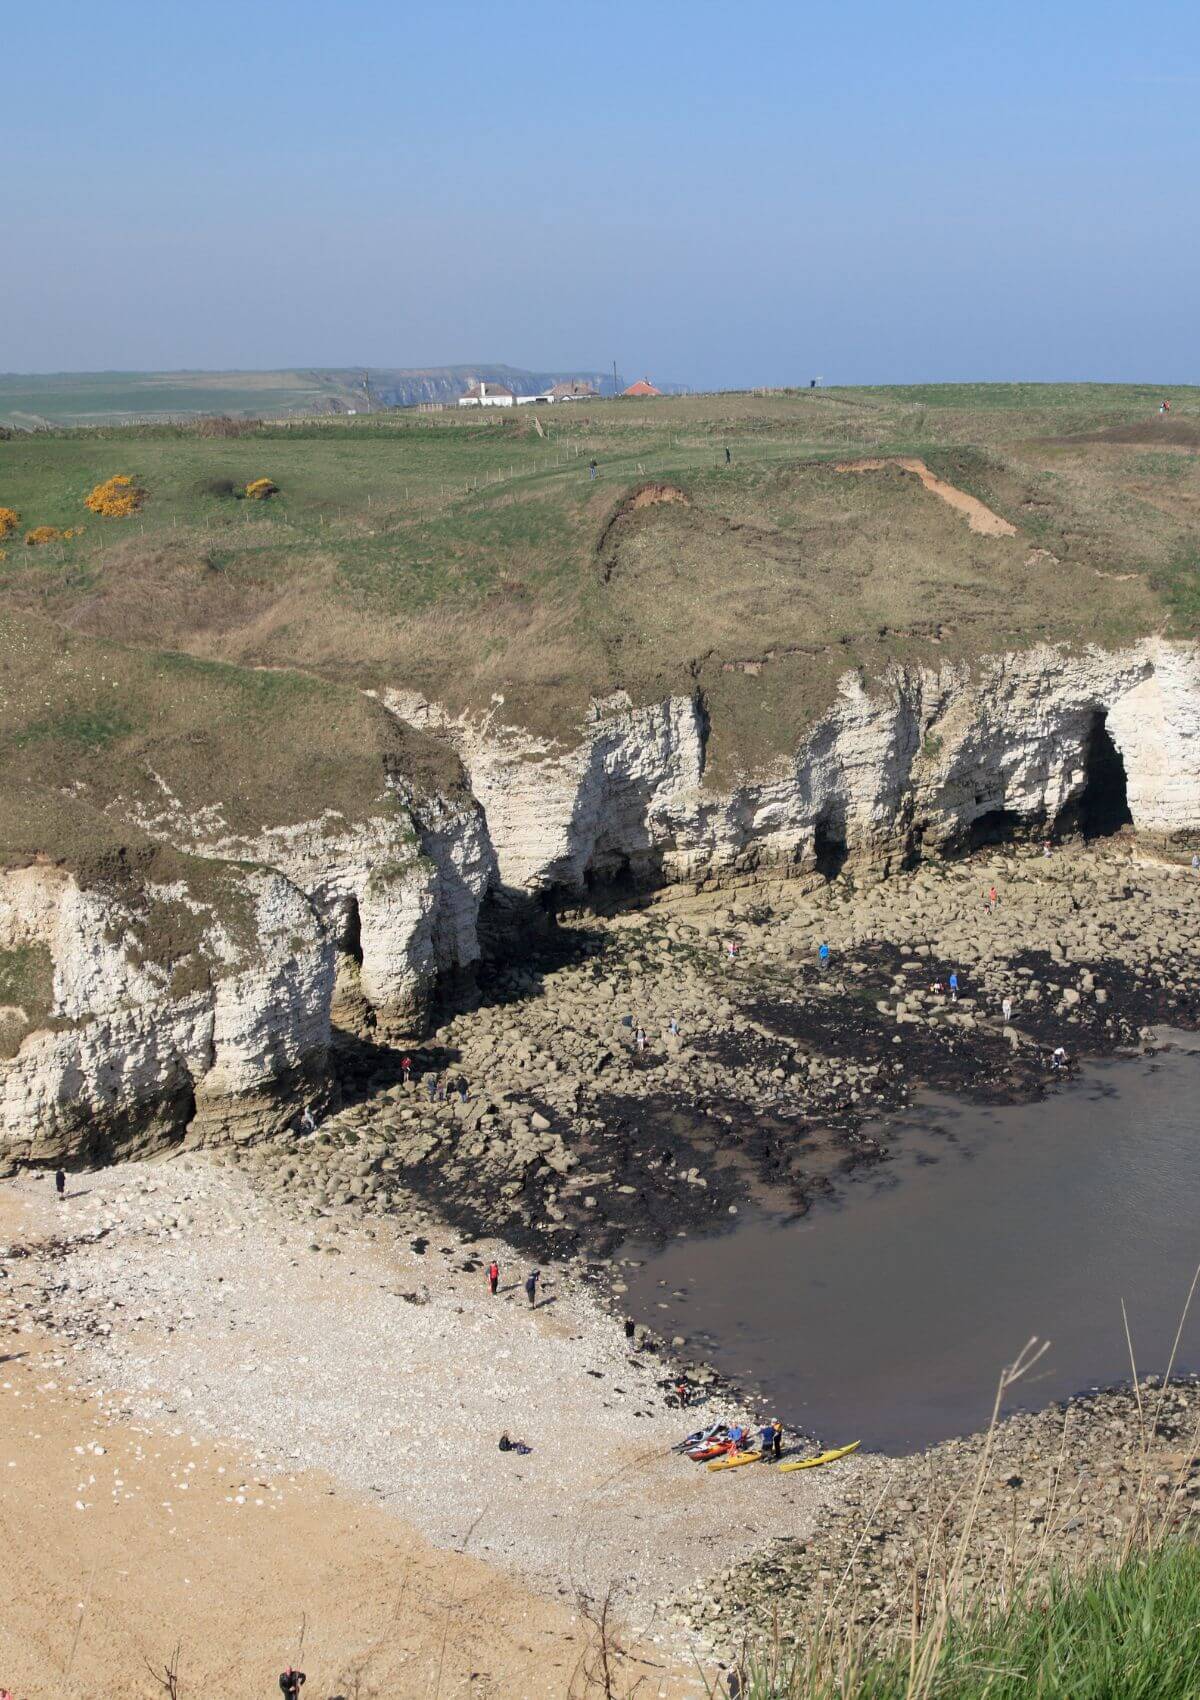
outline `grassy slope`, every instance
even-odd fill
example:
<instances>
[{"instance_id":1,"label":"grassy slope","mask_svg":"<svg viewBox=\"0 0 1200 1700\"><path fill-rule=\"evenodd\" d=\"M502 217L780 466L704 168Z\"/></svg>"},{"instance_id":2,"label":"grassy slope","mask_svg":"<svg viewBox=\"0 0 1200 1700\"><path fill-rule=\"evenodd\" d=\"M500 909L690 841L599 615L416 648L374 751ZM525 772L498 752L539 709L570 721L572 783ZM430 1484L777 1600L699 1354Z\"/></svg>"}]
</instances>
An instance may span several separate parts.
<instances>
[{"instance_id":1,"label":"grassy slope","mask_svg":"<svg viewBox=\"0 0 1200 1700\"><path fill-rule=\"evenodd\" d=\"M1046 639L1119 643L1147 631L1200 632L1196 537L1200 495L1200 393L1172 391L1172 418L1157 419L1158 390L1100 386L955 386L578 404L532 413L400 415L280 424L227 440L169 427L25 434L0 443L0 504L18 508L23 524L85 525L82 537L33 550L10 538L0 572L10 622L3 650L2 770L17 783L84 770L95 787L133 788L149 765L164 764L189 802L217 793L249 819L297 818L325 799L344 807L370 790L359 764L381 733L354 687L389 682L418 686L456 706L486 707L501 693L507 717L569 735L591 695L625 686L641 701L700 686L710 704L716 777L724 781L789 749L849 666L875 675L893 658L944 662ZM982 538L906 474L836 472L842 458L916 454L1017 525L1015 538ZM81 504L93 483L119 471L135 473L150 497L134 520L97 520ZM649 479L670 482L687 500L622 514L622 502ZM266 505L237 500L235 490L264 474L283 492ZM109 698L93 682L106 667L121 680ZM230 669L188 669L171 652ZM52 633L71 633L71 648L53 652Z\"/></svg>"},{"instance_id":2,"label":"grassy slope","mask_svg":"<svg viewBox=\"0 0 1200 1700\"><path fill-rule=\"evenodd\" d=\"M1138 1555L1070 1583L1055 1582L1045 1602L1018 1605L1009 1612L954 1621L933 1663L913 1678L908 1655L869 1662L853 1674L854 1700L1069 1700L1193 1700L1200 1687L1200 1548L1186 1543ZM816 1677L800 1663L782 1663L752 1674L745 1700L842 1700L846 1687L826 1673ZM916 1650L919 1666L922 1641L918 1638Z\"/></svg>"}]
</instances>

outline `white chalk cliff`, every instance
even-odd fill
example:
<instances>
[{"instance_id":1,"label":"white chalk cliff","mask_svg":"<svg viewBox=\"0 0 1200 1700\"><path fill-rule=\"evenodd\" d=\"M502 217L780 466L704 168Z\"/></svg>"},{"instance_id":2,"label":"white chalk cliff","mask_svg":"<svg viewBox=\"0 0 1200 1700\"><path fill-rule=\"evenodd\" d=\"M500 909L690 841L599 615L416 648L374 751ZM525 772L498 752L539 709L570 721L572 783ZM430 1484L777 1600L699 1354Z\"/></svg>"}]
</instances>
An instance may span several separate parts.
<instances>
[{"instance_id":1,"label":"white chalk cliff","mask_svg":"<svg viewBox=\"0 0 1200 1700\"><path fill-rule=\"evenodd\" d=\"M1068 818L1088 787L1099 737L1121 757L1129 812L1138 832L1163 837L1200 828L1200 652L1194 647L1151 638L1120 652L1043 648L940 669L898 667L870 686L848 673L828 711L797 735L794 754L721 794L705 786L705 708L687 695L641 707L620 696L593 704L573 743L547 744L492 715L456 717L401 687L384 693L390 712L453 745L469 777L470 793L420 798L396 782L358 825L330 816L241 837L227 830L217 807L190 817L164 787L162 810L128 812L139 831L215 866L241 903L241 928L187 888L122 896L44 863L0 874L0 951L42 953L49 967L43 1007L0 1014L0 1166L167 1142L251 1136L294 1112L297 1092L325 1071L339 965L355 964L357 989L376 1014L381 1037L413 1030L440 980L477 961L479 912L490 890L576 892L626 869L638 879L695 880L767 867L813 869L828 845L879 871L961 841L987 820L1034 827ZM137 947L149 905L181 902L196 918L188 962L156 960Z\"/></svg>"},{"instance_id":2,"label":"white chalk cliff","mask_svg":"<svg viewBox=\"0 0 1200 1700\"><path fill-rule=\"evenodd\" d=\"M821 833L887 866L918 842L931 849L963 839L978 820L1003 809L1018 824L1053 823L1086 789L1089 747L1100 718L1124 765L1130 814L1139 831L1162 836L1200 825L1200 660L1195 648L1152 638L1120 653L1039 648L938 670L898 667L868 689L854 672L844 676L834 705L800 736L794 754L722 795L704 788L704 707L687 696L640 708L619 697L595 705L575 747L551 747L489 717L452 717L414 693L393 689L384 699L397 716L453 742L485 813L502 881L522 889L581 888L588 874L603 874L625 865L676 880L776 863L813 866Z\"/></svg>"}]
</instances>

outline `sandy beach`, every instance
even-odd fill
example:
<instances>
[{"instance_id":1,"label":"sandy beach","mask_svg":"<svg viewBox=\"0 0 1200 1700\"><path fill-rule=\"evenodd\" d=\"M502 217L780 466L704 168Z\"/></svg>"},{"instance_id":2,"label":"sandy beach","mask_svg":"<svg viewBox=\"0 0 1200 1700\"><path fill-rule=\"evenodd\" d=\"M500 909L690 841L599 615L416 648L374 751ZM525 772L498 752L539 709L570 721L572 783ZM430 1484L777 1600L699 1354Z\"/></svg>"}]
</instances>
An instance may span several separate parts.
<instances>
[{"instance_id":1,"label":"sandy beach","mask_svg":"<svg viewBox=\"0 0 1200 1700\"><path fill-rule=\"evenodd\" d=\"M777 1535L805 1534L839 1486L833 1477L787 1481L755 1468L714 1478L669 1450L681 1434L680 1414L665 1405L658 1359L630 1351L622 1330L584 1287L553 1271L533 1312L507 1248L457 1245L448 1233L419 1254L404 1242L327 1219L316 1236L234 1171L195 1155L75 1177L61 1206L45 1176L6 1184L0 1230L10 1250L3 1299L10 1324L3 1473L6 1594L21 1603L3 1653L23 1700L69 1692L76 1673L103 1671L109 1694L154 1693L140 1652L165 1660L178 1638L206 1696L249 1696L293 1654L303 1618L316 1694L354 1693L346 1673L360 1670L361 1694L428 1695L436 1661L443 1693L568 1695L591 1637L577 1602L608 1597L640 1645L627 1682L650 1677L662 1696L704 1691L687 1643L659 1611L662 1601ZM492 1300L482 1271L461 1269L497 1252L502 1290ZM497 1451L502 1428L532 1445L527 1457Z\"/></svg>"}]
</instances>

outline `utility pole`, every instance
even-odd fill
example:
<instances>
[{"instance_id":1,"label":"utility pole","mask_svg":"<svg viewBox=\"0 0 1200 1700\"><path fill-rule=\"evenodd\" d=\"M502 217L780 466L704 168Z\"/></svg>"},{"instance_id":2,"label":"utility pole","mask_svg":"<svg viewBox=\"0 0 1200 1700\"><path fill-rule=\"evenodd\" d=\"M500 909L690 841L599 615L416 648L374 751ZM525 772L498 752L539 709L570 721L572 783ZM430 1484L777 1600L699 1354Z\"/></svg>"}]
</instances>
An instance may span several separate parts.
<instances>
[{"instance_id":1,"label":"utility pole","mask_svg":"<svg viewBox=\"0 0 1200 1700\"><path fill-rule=\"evenodd\" d=\"M616 361L614 359L613 366L613 395L616 396L618 392L617 365Z\"/></svg>"}]
</instances>

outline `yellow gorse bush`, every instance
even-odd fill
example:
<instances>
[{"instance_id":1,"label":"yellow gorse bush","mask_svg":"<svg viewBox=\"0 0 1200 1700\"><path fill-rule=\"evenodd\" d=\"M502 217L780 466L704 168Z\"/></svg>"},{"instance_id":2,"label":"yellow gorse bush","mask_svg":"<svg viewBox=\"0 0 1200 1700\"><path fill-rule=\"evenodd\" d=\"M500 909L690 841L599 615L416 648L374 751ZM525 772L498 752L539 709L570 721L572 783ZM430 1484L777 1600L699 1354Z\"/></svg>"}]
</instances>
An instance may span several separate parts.
<instances>
[{"instance_id":1,"label":"yellow gorse bush","mask_svg":"<svg viewBox=\"0 0 1200 1700\"><path fill-rule=\"evenodd\" d=\"M115 475L103 483L97 485L85 499L85 505L93 512L104 517L129 517L140 507L147 493L135 483L131 475Z\"/></svg>"},{"instance_id":2,"label":"yellow gorse bush","mask_svg":"<svg viewBox=\"0 0 1200 1700\"><path fill-rule=\"evenodd\" d=\"M20 516L17 511L7 507L0 507L0 539L5 538L15 530L19 523Z\"/></svg>"},{"instance_id":3,"label":"yellow gorse bush","mask_svg":"<svg viewBox=\"0 0 1200 1700\"><path fill-rule=\"evenodd\" d=\"M60 529L46 524L32 529L26 533L24 541L27 546L37 546L61 539L64 534Z\"/></svg>"},{"instance_id":4,"label":"yellow gorse bush","mask_svg":"<svg viewBox=\"0 0 1200 1700\"><path fill-rule=\"evenodd\" d=\"M255 500L263 500L278 493L278 486L270 479L266 477L260 477L246 485L244 493L247 498Z\"/></svg>"}]
</instances>

